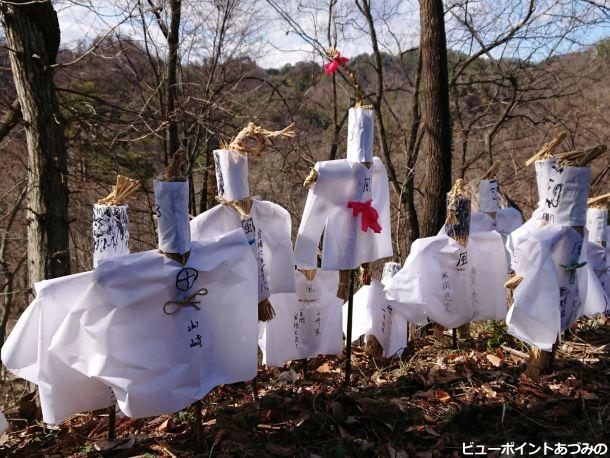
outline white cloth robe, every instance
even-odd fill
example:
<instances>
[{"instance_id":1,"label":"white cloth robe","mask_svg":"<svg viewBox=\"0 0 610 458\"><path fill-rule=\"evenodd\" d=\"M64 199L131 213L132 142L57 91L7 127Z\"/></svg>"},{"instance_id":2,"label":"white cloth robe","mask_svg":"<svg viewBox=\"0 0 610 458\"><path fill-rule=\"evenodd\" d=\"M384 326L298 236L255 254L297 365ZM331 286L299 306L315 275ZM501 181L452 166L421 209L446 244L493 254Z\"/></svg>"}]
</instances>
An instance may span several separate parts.
<instances>
[{"instance_id":1,"label":"white cloth robe","mask_svg":"<svg viewBox=\"0 0 610 458\"><path fill-rule=\"evenodd\" d=\"M523 224L523 216L517 209L510 207L505 207L497 211L495 218L483 212L472 212L471 217L471 232L486 231L496 230L505 241L509 234L518 228Z\"/></svg>"},{"instance_id":2,"label":"white cloth robe","mask_svg":"<svg viewBox=\"0 0 610 458\"><path fill-rule=\"evenodd\" d=\"M322 270L339 270L354 269L365 263L392 256L389 191L387 173L382 161L374 156L370 170L361 163L343 159L319 162L314 167L318 175L316 180L309 190L295 245L295 260L299 268L309 269L317 267L317 254L319 242L323 232ZM361 229L361 214L354 218L351 209L347 207L349 201L364 203L372 199L372 206L378 213L378 222L382 229L379 234L369 228L365 233Z\"/></svg>"},{"instance_id":3,"label":"white cloth robe","mask_svg":"<svg viewBox=\"0 0 610 458\"><path fill-rule=\"evenodd\" d=\"M262 243L262 267L263 271L259 283L258 294L259 302L273 294L295 292L294 261L291 238L291 217L287 210L277 204L267 201L253 199L249 215L252 219L257 233L257 243L259 236ZM191 220L191 236L193 241L200 241L213 237L217 237L230 231L238 229L242 230L241 218L237 211L224 205L217 205Z\"/></svg>"},{"instance_id":4,"label":"white cloth robe","mask_svg":"<svg viewBox=\"0 0 610 458\"><path fill-rule=\"evenodd\" d=\"M112 390L100 381L87 377L64 363L48 351L53 337L70 310L85 292L92 282L93 271L47 280L35 283L36 297L20 317L15 326L2 347L2 362L12 373L37 385L44 422L50 424L58 424L75 414L85 411L96 410L114 405L115 399Z\"/></svg>"},{"instance_id":5,"label":"white cloth robe","mask_svg":"<svg viewBox=\"0 0 610 458\"><path fill-rule=\"evenodd\" d=\"M388 299L384 291L384 285L374 278L369 285L364 285L354 294L352 332L352 340L356 342L362 335L372 335L376 337L383 349L383 356L388 358L401 353L407 346L408 323L404 316L396 311L396 302ZM347 325L348 303L343 305L343 332L347 337ZM423 324L427 321L424 314Z\"/></svg>"},{"instance_id":6,"label":"white cloth robe","mask_svg":"<svg viewBox=\"0 0 610 458\"><path fill-rule=\"evenodd\" d=\"M277 315L271 320L261 324L261 332L259 343L263 356L263 364L270 366L282 366L288 361L316 357L320 355L339 355L342 351L341 310L342 300L336 296L339 279L338 272L317 270L314 278L311 282L300 271L295 271L297 293L274 294L269 298Z\"/></svg>"},{"instance_id":7,"label":"white cloth robe","mask_svg":"<svg viewBox=\"0 0 610 458\"><path fill-rule=\"evenodd\" d=\"M521 240L519 247L518 273L525 277L513 292L513 303L506 318L508 333L544 351L551 351L559 335L579 318L583 313L588 315L602 312L606 307L607 298L590 264L587 261L587 249L582 249L583 237L571 227L558 224L553 224L531 231L526 239ZM571 273L560 266L569 264L573 261L587 262L583 267L576 269L573 284L570 280Z\"/></svg>"},{"instance_id":8,"label":"white cloth robe","mask_svg":"<svg viewBox=\"0 0 610 458\"><path fill-rule=\"evenodd\" d=\"M4 432L8 429L9 425L2 411L0 409L0 437L2 436Z\"/></svg>"},{"instance_id":9,"label":"white cloth robe","mask_svg":"<svg viewBox=\"0 0 610 458\"><path fill-rule=\"evenodd\" d=\"M587 208L587 223L588 241L587 245L588 253L588 261L595 272L607 296L610 297L610 273L608 267L607 246L601 245L608 239L607 228L608 211L604 208Z\"/></svg>"},{"instance_id":10,"label":"white cloth robe","mask_svg":"<svg viewBox=\"0 0 610 458\"><path fill-rule=\"evenodd\" d=\"M190 258L185 266L154 251L145 252L118 257L102 263L93 273L93 279L85 295L75 304L53 338L49 351L61 360L83 374L101 381L112 388L120 408L127 416L138 418L175 412L202 398L217 385L249 380L257 373L257 289L256 264L242 230L238 230L200 243L192 241ZM167 301L185 300L204 287L208 294L193 297L200 309L190 306L177 307ZM164 314L164 304L178 308L174 315Z\"/></svg>"},{"instance_id":11,"label":"white cloth robe","mask_svg":"<svg viewBox=\"0 0 610 458\"><path fill-rule=\"evenodd\" d=\"M416 240L403 267L388 283L385 289L387 296L398 303L396 307L424 312L430 320L448 328L456 328L467 323L482 320L495 320L504 319L506 315L506 295L504 284L507 278L508 264L505 254L502 238L498 232L471 232L466 248L447 235L440 235Z\"/></svg>"}]
</instances>

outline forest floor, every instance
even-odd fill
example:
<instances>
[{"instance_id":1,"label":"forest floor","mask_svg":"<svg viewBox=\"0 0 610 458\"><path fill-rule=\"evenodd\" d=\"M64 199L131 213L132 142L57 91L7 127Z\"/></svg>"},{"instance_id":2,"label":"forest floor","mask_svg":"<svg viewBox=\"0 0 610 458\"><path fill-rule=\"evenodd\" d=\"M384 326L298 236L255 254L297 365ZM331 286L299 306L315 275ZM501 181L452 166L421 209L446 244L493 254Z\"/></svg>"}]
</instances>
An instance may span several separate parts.
<instances>
[{"instance_id":1,"label":"forest floor","mask_svg":"<svg viewBox=\"0 0 610 458\"><path fill-rule=\"evenodd\" d=\"M117 442L106 443L107 417L104 411L78 415L54 429L44 428L32 395L19 396L12 388L13 406L5 406L7 418L12 419L10 432L0 438L0 455L33 456L298 456L306 457L329 456L433 457L466 456L484 451L484 455L500 457L514 443L515 455L548 456L560 455L556 444L563 444L570 455L578 448L586 455L585 443L600 444L610 436L610 318L581 323L567 332L557 356L554 372L534 382L522 374L526 361L523 347L504 333L503 327L491 324L473 326L471 339L458 341L458 348L452 349L450 336L440 342L427 336L412 343L400 359L372 360L358 348L354 350L351 388L343 389L343 359L331 357L310 360L303 377L303 362L295 362L285 368L260 370L258 381L259 399L255 401L251 383L217 387L203 401L203 446L197 449L193 429L195 415L192 410L146 419L117 418Z\"/></svg>"}]
</instances>

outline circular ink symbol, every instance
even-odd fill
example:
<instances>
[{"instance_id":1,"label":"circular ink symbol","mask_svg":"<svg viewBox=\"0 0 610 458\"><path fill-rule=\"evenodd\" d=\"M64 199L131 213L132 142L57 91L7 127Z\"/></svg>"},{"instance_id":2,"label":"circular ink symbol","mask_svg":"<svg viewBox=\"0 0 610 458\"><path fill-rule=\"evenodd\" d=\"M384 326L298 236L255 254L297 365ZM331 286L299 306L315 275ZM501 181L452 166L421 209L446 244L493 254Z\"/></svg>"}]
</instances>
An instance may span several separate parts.
<instances>
[{"instance_id":1,"label":"circular ink symbol","mask_svg":"<svg viewBox=\"0 0 610 458\"><path fill-rule=\"evenodd\" d=\"M188 291L194 284L198 277L199 273L196 269L186 267L177 273L176 280L176 289L183 291Z\"/></svg>"}]
</instances>

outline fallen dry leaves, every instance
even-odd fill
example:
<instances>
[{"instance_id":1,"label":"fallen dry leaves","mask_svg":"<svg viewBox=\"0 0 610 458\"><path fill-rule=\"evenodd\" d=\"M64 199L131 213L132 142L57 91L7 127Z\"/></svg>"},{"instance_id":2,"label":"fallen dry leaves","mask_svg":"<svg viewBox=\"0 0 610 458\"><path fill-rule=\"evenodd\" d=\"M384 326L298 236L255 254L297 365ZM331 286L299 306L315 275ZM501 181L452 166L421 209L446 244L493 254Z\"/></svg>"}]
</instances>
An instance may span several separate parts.
<instances>
[{"instance_id":1,"label":"fallen dry leaves","mask_svg":"<svg viewBox=\"0 0 610 458\"><path fill-rule=\"evenodd\" d=\"M460 341L458 350L425 337L409 347L401 359L371 361L359 348L354 348L352 387L343 390L343 359L329 357L310 361L304 376L302 362L296 362L286 368L261 370L258 380L259 400L254 400L251 383L243 383L215 388L203 401L203 447L196 450L193 431L194 415L192 409L171 415L137 420L117 418L117 433L121 443L111 454L118 457L153 455L160 456L301 456L311 458L326 456L436 457L453 456L464 441L496 446L507 441L540 443L541 434L549 442L599 442L610 434L610 363L610 328L606 325L585 328L587 345L583 345L584 336L578 328L564 340L554 372L535 382L522 375L526 349L511 340L495 347L487 344L488 335L482 326L469 341ZM37 410L31 396L26 396L6 413L9 418L18 418L21 411L25 419L11 421L11 431L0 440L0 455L9 450L21 456L85 456L98 453L94 449L108 450L113 444L105 443L107 415L102 411L75 416L52 431L36 421Z\"/></svg>"}]
</instances>

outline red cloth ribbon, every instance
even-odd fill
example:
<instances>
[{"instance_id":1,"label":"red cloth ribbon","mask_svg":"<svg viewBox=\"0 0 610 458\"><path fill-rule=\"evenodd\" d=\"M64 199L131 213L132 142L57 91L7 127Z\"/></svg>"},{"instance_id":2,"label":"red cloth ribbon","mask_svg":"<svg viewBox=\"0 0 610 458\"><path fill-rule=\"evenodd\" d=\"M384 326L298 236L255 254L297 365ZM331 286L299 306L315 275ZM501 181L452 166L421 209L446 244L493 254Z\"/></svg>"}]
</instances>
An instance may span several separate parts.
<instances>
[{"instance_id":1,"label":"red cloth ribbon","mask_svg":"<svg viewBox=\"0 0 610 458\"><path fill-rule=\"evenodd\" d=\"M331 62L324 65L326 75L330 76L333 73L338 69L340 65L347 63L349 59L341 56L340 52L337 52L337 55Z\"/></svg>"},{"instance_id":2,"label":"red cloth ribbon","mask_svg":"<svg viewBox=\"0 0 610 458\"><path fill-rule=\"evenodd\" d=\"M357 217L362 212L361 229L364 233L370 228L376 233L380 233L382 229L378 222L378 214L377 210L373 207L371 205L372 200L363 203L354 201L348 202L347 207L352 209L352 213L353 217Z\"/></svg>"}]
</instances>

